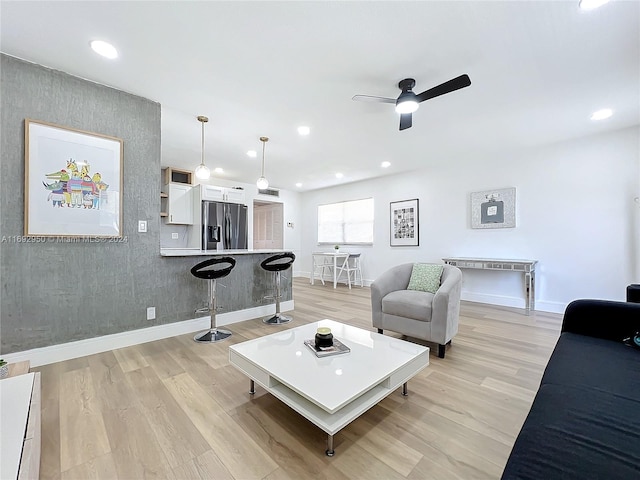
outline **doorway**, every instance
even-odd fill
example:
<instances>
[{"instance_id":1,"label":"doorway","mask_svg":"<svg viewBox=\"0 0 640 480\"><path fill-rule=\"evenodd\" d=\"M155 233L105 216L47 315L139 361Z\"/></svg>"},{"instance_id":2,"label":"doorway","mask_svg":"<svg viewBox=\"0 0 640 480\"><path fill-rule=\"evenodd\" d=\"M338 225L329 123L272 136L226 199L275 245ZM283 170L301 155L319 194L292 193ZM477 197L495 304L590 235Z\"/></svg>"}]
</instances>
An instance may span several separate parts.
<instances>
[{"instance_id":1,"label":"doorway","mask_svg":"<svg viewBox=\"0 0 640 480\"><path fill-rule=\"evenodd\" d=\"M283 203L258 201L254 200L253 205L253 249L283 249L284 240Z\"/></svg>"}]
</instances>

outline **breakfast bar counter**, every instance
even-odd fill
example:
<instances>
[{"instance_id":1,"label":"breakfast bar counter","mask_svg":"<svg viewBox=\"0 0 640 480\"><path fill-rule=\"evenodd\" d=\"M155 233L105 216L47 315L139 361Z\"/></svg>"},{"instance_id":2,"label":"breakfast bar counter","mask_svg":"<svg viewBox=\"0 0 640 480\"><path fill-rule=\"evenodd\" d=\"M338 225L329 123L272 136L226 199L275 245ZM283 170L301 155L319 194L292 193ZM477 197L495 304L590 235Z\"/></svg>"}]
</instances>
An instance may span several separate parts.
<instances>
[{"instance_id":1,"label":"breakfast bar counter","mask_svg":"<svg viewBox=\"0 0 640 480\"><path fill-rule=\"evenodd\" d=\"M217 315L218 326L271 315L275 312L275 304L273 299L266 299L266 295L273 295L275 287L274 273L262 269L261 263L271 256L279 253L292 252L288 249L249 249L205 250L182 248L161 248L160 255L170 263L175 274L184 278L184 287L199 300L192 306L195 318L201 316L194 313L196 309L207 305L208 295L207 282L193 276L190 271L193 266L212 257L231 256L237 263L229 275L219 280L216 292L216 301L220 309ZM281 279L281 311L293 310L292 281L293 273L291 269L283 272Z\"/></svg>"},{"instance_id":2,"label":"breakfast bar counter","mask_svg":"<svg viewBox=\"0 0 640 480\"><path fill-rule=\"evenodd\" d=\"M185 248L160 248L160 256L173 257L200 256L214 256L223 255L227 256L242 255L269 254L273 254L291 252L291 250L283 249L238 249L216 250L205 250Z\"/></svg>"}]
</instances>

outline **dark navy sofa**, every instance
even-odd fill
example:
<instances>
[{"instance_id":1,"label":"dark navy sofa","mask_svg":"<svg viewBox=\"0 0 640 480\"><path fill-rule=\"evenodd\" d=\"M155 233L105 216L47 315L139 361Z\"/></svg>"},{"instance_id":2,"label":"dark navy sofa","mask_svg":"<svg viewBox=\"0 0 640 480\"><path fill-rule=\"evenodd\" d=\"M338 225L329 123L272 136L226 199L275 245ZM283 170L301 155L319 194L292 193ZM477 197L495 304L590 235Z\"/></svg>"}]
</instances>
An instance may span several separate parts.
<instances>
[{"instance_id":1,"label":"dark navy sofa","mask_svg":"<svg viewBox=\"0 0 640 480\"><path fill-rule=\"evenodd\" d=\"M566 308L560 337L546 368L531 409L517 438L502 475L502 480L521 479L640 479L640 349L625 345L622 340L640 329L640 304L599 300L575 300Z\"/></svg>"}]
</instances>

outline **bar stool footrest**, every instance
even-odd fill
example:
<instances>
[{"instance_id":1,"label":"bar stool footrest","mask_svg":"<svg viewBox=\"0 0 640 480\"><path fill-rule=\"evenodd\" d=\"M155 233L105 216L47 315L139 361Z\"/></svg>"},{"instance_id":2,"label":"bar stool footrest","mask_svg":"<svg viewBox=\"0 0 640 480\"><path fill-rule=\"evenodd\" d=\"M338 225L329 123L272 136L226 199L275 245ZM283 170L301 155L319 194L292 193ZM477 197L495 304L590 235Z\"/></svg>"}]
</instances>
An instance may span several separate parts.
<instances>
[{"instance_id":1,"label":"bar stool footrest","mask_svg":"<svg viewBox=\"0 0 640 480\"><path fill-rule=\"evenodd\" d=\"M271 294L263 297L263 299L268 300L273 300L282 299L283 297L283 295Z\"/></svg>"}]
</instances>

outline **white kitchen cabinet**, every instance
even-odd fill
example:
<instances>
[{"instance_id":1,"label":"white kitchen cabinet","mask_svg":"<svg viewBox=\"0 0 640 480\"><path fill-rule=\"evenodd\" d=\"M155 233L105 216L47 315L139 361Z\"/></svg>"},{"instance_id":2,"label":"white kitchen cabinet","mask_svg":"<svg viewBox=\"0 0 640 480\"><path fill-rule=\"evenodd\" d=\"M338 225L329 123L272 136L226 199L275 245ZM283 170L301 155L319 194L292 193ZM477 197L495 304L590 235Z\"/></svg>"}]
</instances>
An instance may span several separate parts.
<instances>
[{"instance_id":1,"label":"white kitchen cabinet","mask_svg":"<svg viewBox=\"0 0 640 480\"><path fill-rule=\"evenodd\" d=\"M174 183L170 183L166 186L168 191L166 224L179 224L192 225L194 216L192 193L192 187L189 185Z\"/></svg>"},{"instance_id":2,"label":"white kitchen cabinet","mask_svg":"<svg viewBox=\"0 0 640 480\"><path fill-rule=\"evenodd\" d=\"M225 192L225 201L231 203L245 204L245 194L244 190L231 188L227 188Z\"/></svg>"},{"instance_id":3,"label":"white kitchen cabinet","mask_svg":"<svg viewBox=\"0 0 640 480\"><path fill-rule=\"evenodd\" d=\"M224 201L225 188L217 186L202 184L200 185L201 191L201 199L211 201Z\"/></svg>"},{"instance_id":4,"label":"white kitchen cabinet","mask_svg":"<svg viewBox=\"0 0 640 480\"><path fill-rule=\"evenodd\" d=\"M245 204L245 194L244 190L210 185L202 184L200 185L201 191L201 200L217 201L242 204Z\"/></svg>"}]
</instances>

